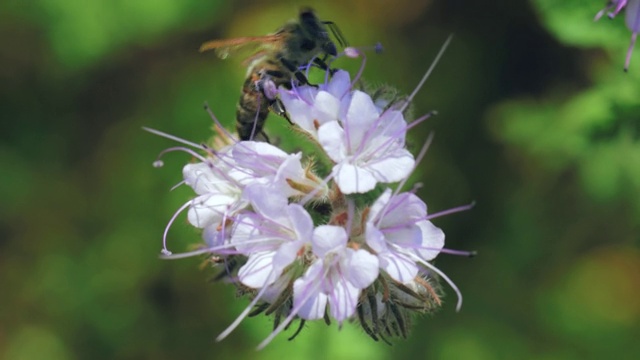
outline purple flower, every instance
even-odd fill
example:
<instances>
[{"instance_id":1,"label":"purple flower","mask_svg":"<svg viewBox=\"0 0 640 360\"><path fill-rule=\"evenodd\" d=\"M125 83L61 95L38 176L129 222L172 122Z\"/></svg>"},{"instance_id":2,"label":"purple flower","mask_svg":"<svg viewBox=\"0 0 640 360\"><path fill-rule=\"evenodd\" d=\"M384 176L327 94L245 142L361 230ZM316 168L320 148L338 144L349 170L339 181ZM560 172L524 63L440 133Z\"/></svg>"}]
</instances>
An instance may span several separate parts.
<instances>
[{"instance_id":1,"label":"purple flower","mask_svg":"<svg viewBox=\"0 0 640 360\"><path fill-rule=\"evenodd\" d=\"M628 71L637 36L640 31L640 0L617 0L613 1L610 1L606 7L597 13L594 20L598 20L606 13L609 18L614 18L622 9L626 7L625 12L625 20L627 27L632 31L631 41L626 55L624 71ZM612 9L614 11L608 11Z\"/></svg>"},{"instance_id":2,"label":"purple flower","mask_svg":"<svg viewBox=\"0 0 640 360\"><path fill-rule=\"evenodd\" d=\"M268 186L257 184L245 188L245 197L250 199L253 212L244 212L237 217L231 237L231 242L240 253L248 257L247 261L240 269L238 274L240 282L252 288L261 288L274 283L286 267L290 265L296 258L298 252L306 243L310 242L313 232L313 221L307 211L301 206L297 204L287 204L287 199L274 192L270 192Z\"/></svg>"},{"instance_id":3,"label":"purple flower","mask_svg":"<svg viewBox=\"0 0 640 360\"><path fill-rule=\"evenodd\" d=\"M413 193L403 193L392 197L391 190L386 190L371 207L366 224L366 242L376 253L380 262L380 267L387 272L391 278L401 283L406 283L413 280L418 273L418 267L415 259L416 255L425 261L431 260L437 256L444 244L444 233L427 219L427 205Z\"/></svg>"},{"instance_id":4,"label":"purple flower","mask_svg":"<svg viewBox=\"0 0 640 360\"><path fill-rule=\"evenodd\" d=\"M326 153L335 163L332 173L339 188L345 194L362 193L372 190L378 182L388 183L400 181L408 176L413 169L415 162L413 155L404 147L407 125L401 112L396 110L388 110L381 113L372 100L370 96L360 91L354 91L352 98L345 116L337 121L331 121L321 126L318 130L319 141Z\"/></svg>"},{"instance_id":5,"label":"purple flower","mask_svg":"<svg viewBox=\"0 0 640 360\"><path fill-rule=\"evenodd\" d=\"M216 227L221 224L224 218L232 214L245 207L247 203L241 200L241 186L231 177L229 177L223 164L219 162L208 161L186 165L183 170L184 180L186 184L192 187L198 196L189 202L190 207L188 213L188 219L191 224L199 228L204 228L210 226Z\"/></svg>"},{"instance_id":6,"label":"purple flower","mask_svg":"<svg viewBox=\"0 0 640 360\"><path fill-rule=\"evenodd\" d=\"M317 256L317 260L313 262L303 276L294 282L294 308L299 309L297 315L304 319L311 320L323 318L327 302L331 316L341 323L353 315L358 304L358 300L361 290L371 285L378 276L378 259L366 250L357 250L347 247L347 235L344 228L330 225L321 225L314 230L312 246L313 254Z\"/></svg>"},{"instance_id":7,"label":"purple flower","mask_svg":"<svg viewBox=\"0 0 640 360\"><path fill-rule=\"evenodd\" d=\"M267 98L280 97L292 121L320 151L290 154L271 144L253 141L236 141L218 122L215 128L219 133L208 146L200 145L154 130L149 131L189 146L169 148L163 152L184 151L199 161L185 166L183 170L184 183L193 188L196 196L181 207L170 220L163 237L162 258L180 258L205 254L207 264L225 267L216 277L227 280L237 286L238 292L250 298L250 303L216 340L224 339L247 317L263 312L274 316L274 329L258 347L262 348L298 319L302 330L305 321L334 318L340 326L347 320L357 320L367 334L376 340L389 335L406 336L410 316L415 312L431 312L442 304L436 274L451 284L461 300L459 291L447 276L429 262L442 252L461 253L443 248L445 234L430 222L429 218L468 209L464 206L428 216L426 204L413 193L397 193L378 184L400 182L401 189L417 162L405 146L406 131L430 116L425 116L408 125L402 114L432 70L427 72L411 95L403 99L390 90L378 89L372 94L353 89L349 72L333 69L326 73L326 82L317 86L300 85L294 78L291 90L275 88L275 83L266 78ZM173 254L166 246L167 232L180 213L188 208L188 222L202 230L203 244L188 252ZM347 56L363 55L359 78L364 68L364 56L360 50L349 48ZM375 189L383 192L373 203L369 195L358 195ZM431 140L427 140L417 159L422 159ZM322 176L313 171L314 160L318 163ZM205 151L204 156L191 148ZM439 53L439 59L450 38Z\"/></svg>"},{"instance_id":8,"label":"purple flower","mask_svg":"<svg viewBox=\"0 0 640 360\"><path fill-rule=\"evenodd\" d=\"M351 97L351 85L349 73L342 70L338 70L327 83L322 84L317 87L311 86L307 86L297 87L292 90L288 90L281 86L279 92L283 103L292 122L298 126L313 137L317 139L317 131L320 126L325 123L336 120L344 116Z\"/></svg>"}]
</instances>

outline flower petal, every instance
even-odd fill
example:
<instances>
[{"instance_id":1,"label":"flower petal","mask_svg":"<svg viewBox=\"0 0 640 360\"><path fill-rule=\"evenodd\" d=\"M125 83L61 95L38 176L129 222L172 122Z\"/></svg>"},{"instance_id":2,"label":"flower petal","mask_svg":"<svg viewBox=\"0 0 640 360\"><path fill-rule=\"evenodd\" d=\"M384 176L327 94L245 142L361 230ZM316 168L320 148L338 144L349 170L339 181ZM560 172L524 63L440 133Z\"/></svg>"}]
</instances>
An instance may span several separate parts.
<instances>
[{"instance_id":1,"label":"flower petal","mask_svg":"<svg viewBox=\"0 0 640 360\"><path fill-rule=\"evenodd\" d=\"M359 91L354 91L349 108L347 112L346 119L342 119L342 124L349 141L349 153L353 153L358 150L365 134L370 129L372 124L378 119L379 113L370 96L363 92Z\"/></svg>"},{"instance_id":2,"label":"flower petal","mask_svg":"<svg viewBox=\"0 0 640 360\"><path fill-rule=\"evenodd\" d=\"M252 288L261 288L274 282L276 278L280 275L273 272L273 258L276 253L272 251L267 251L263 252L254 253L248 257L247 262L238 270L238 279L245 285Z\"/></svg>"},{"instance_id":3,"label":"flower petal","mask_svg":"<svg viewBox=\"0 0 640 360\"><path fill-rule=\"evenodd\" d=\"M194 227L203 228L212 225L216 225L221 222L225 212L229 209L229 206L237 200L235 197L218 194L213 195L203 195L194 199L192 204L188 211L188 220Z\"/></svg>"},{"instance_id":4,"label":"flower petal","mask_svg":"<svg viewBox=\"0 0 640 360\"><path fill-rule=\"evenodd\" d=\"M319 257L324 257L329 252L336 251L346 246L347 242L347 235L345 229L342 227L330 225L322 225L315 228L313 232L312 248L314 253Z\"/></svg>"},{"instance_id":5,"label":"flower petal","mask_svg":"<svg viewBox=\"0 0 640 360\"><path fill-rule=\"evenodd\" d=\"M360 290L347 281L342 280L334 284L333 291L328 297L330 314L334 318L341 324L345 320L352 316L355 312L360 294Z\"/></svg>"},{"instance_id":6,"label":"flower petal","mask_svg":"<svg viewBox=\"0 0 640 360\"><path fill-rule=\"evenodd\" d=\"M366 169L346 163L336 165L333 169L336 183L340 189L345 194L360 193L364 193L374 189L377 182L373 174Z\"/></svg>"},{"instance_id":7,"label":"flower petal","mask_svg":"<svg viewBox=\"0 0 640 360\"><path fill-rule=\"evenodd\" d=\"M337 121L340 109L340 100L331 94L325 91L320 91L317 96L314 103L314 112L315 118L313 119L318 121L320 125L326 123L330 121Z\"/></svg>"},{"instance_id":8,"label":"flower petal","mask_svg":"<svg viewBox=\"0 0 640 360\"><path fill-rule=\"evenodd\" d=\"M326 86L326 91L333 95L335 97L339 99L343 97L351 88L351 83L350 76L348 72L343 70L337 70L333 75L327 87Z\"/></svg>"},{"instance_id":9,"label":"flower petal","mask_svg":"<svg viewBox=\"0 0 640 360\"><path fill-rule=\"evenodd\" d=\"M405 179L410 174L413 169L415 164L415 160L412 154L405 149L398 149L392 153L383 154L384 157L378 157L362 166L368 169L379 182L388 183L396 182Z\"/></svg>"},{"instance_id":10,"label":"flower petal","mask_svg":"<svg viewBox=\"0 0 640 360\"><path fill-rule=\"evenodd\" d=\"M419 255L425 260L431 260L435 258L443 247L444 246L445 236L442 230L434 225L430 221L421 221L416 224L421 230L422 236L423 241L421 247L424 249L418 251Z\"/></svg>"},{"instance_id":11,"label":"flower petal","mask_svg":"<svg viewBox=\"0 0 640 360\"><path fill-rule=\"evenodd\" d=\"M345 136L344 131L337 121L331 121L320 126L318 130L318 139L322 147L326 153L333 161L337 163L341 161L346 157Z\"/></svg>"},{"instance_id":12,"label":"flower petal","mask_svg":"<svg viewBox=\"0 0 640 360\"><path fill-rule=\"evenodd\" d=\"M303 276L294 281L293 287L294 299L293 308L301 307L297 315L306 320L311 320L320 319L324 317L327 301L327 295L321 292L318 282L322 278L323 272L322 261L315 261L309 268Z\"/></svg>"},{"instance_id":13,"label":"flower petal","mask_svg":"<svg viewBox=\"0 0 640 360\"><path fill-rule=\"evenodd\" d=\"M344 269L348 269L342 275L354 286L359 289L363 289L371 285L378 276L379 272L378 270L379 264L378 258L367 251L362 249L355 251L351 249L347 249L347 255L343 264L345 265Z\"/></svg>"},{"instance_id":14,"label":"flower petal","mask_svg":"<svg viewBox=\"0 0 640 360\"><path fill-rule=\"evenodd\" d=\"M418 272L418 268L413 260L409 256L395 252L387 252L379 255L380 267L393 279L401 283L405 283L414 279Z\"/></svg>"}]
</instances>

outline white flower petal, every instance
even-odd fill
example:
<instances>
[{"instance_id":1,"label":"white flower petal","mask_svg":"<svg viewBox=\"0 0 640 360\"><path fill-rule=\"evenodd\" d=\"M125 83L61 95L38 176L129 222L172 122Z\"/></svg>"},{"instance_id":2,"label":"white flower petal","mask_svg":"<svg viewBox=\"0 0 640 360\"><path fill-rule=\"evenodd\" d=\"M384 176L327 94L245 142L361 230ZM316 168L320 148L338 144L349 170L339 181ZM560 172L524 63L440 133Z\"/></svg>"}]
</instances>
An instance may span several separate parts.
<instances>
[{"instance_id":1,"label":"white flower petal","mask_svg":"<svg viewBox=\"0 0 640 360\"><path fill-rule=\"evenodd\" d=\"M346 155L346 147L344 130L337 121L332 121L322 125L318 130L318 139L322 147L326 153L333 161L337 163L343 160Z\"/></svg>"},{"instance_id":2,"label":"white flower petal","mask_svg":"<svg viewBox=\"0 0 640 360\"><path fill-rule=\"evenodd\" d=\"M375 202L371 205L367 221L378 221L381 212L384 210L389 213L389 210L386 204L388 203L392 193L391 189L387 188L378 198Z\"/></svg>"},{"instance_id":3,"label":"white flower petal","mask_svg":"<svg viewBox=\"0 0 640 360\"><path fill-rule=\"evenodd\" d=\"M393 154L384 154L384 157L380 157L367 163L364 167L372 173L378 181L386 183L396 182L402 180L408 176L414 168L415 160L410 152L404 149L397 149Z\"/></svg>"},{"instance_id":4,"label":"white flower petal","mask_svg":"<svg viewBox=\"0 0 640 360\"><path fill-rule=\"evenodd\" d=\"M397 227L393 227L393 230L386 230L384 231L387 241L394 244L407 248L416 248L420 247L422 240L422 233L420 227L416 226L411 219L405 219L404 224L398 224Z\"/></svg>"},{"instance_id":5,"label":"white flower petal","mask_svg":"<svg viewBox=\"0 0 640 360\"><path fill-rule=\"evenodd\" d=\"M313 233L314 227L313 221L310 215L301 205L297 204L290 204L286 210L294 230L295 230L297 238L301 240L307 241L313 237Z\"/></svg>"},{"instance_id":6,"label":"white flower petal","mask_svg":"<svg viewBox=\"0 0 640 360\"><path fill-rule=\"evenodd\" d=\"M297 258L297 254L300 248L305 245L303 241L294 241L290 242L284 243L278 248L272 260L274 269L274 273L276 277L279 277L283 270L293 262Z\"/></svg>"},{"instance_id":7,"label":"white flower petal","mask_svg":"<svg viewBox=\"0 0 640 360\"><path fill-rule=\"evenodd\" d=\"M367 132L378 118L379 114L377 109L370 96L363 92L359 91L354 91L349 108L347 112L346 119L342 119L342 124L348 137L350 146L349 152L352 153L356 151L360 145L366 132Z\"/></svg>"},{"instance_id":8,"label":"white flower petal","mask_svg":"<svg viewBox=\"0 0 640 360\"><path fill-rule=\"evenodd\" d=\"M333 292L328 297L330 307L329 308L331 316L337 320L340 324L354 314L357 306L358 298L360 294L360 290L347 281L340 281L334 284Z\"/></svg>"},{"instance_id":9,"label":"white flower petal","mask_svg":"<svg viewBox=\"0 0 640 360\"><path fill-rule=\"evenodd\" d=\"M340 100L331 94L325 91L320 91L317 96L314 103L314 110L315 120L321 125L330 121L337 121L340 109Z\"/></svg>"},{"instance_id":10,"label":"white flower petal","mask_svg":"<svg viewBox=\"0 0 640 360\"><path fill-rule=\"evenodd\" d=\"M372 222L367 222L366 227L365 237L367 245L376 253L386 252L387 251L386 239L383 233L379 229L374 226Z\"/></svg>"},{"instance_id":11,"label":"white flower petal","mask_svg":"<svg viewBox=\"0 0 640 360\"><path fill-rule=\"evenodd\" d=\"M347 235L345 229L339 226L327 225L322 225L315 228L313 232L312 248L315 254L320 257L324 257L327 253L338 250L345 247L347 243Z\"/></svg>"},{"instance_id":12,"label":"white flower petal","mask_svg":"<svg viewBox=\"0 0 640 360\"><path fill-rule=\"evenodd\" d=\"M401 283L405 283L414 279L418 272L418 268L413 260L406 255L395 252L387 252L379 255L380 267L393 279Z\"/></svg>"},{"instance_id":13,"label":"white flower petal","mask_svg":"<svg viewBox=\"0 0 640 360\"><path fill-rule=\"evenodd\" d=\"M323 267L321 261L315 261L309 268L304 275L295 281L293 286L294 300L294 308L300 306L300 310L298 311L297 315L306 320L311 320L320 319L324 317L327 301L327 295L321 292L318 283L323 274Z\"/></svg>"},{"instance_id":14,"label":"white flower petal","mask_svg":"<svg viewBox=\"0 0 640 360\"><path fill-rule=\"evenodd\" d=\"M378 258L367 251L362 249L355 251L348 248L347 251L347 255L345 258L345 268L346 270L343 275L352 285L359 289L363 289L371 285L378 276L379 272L378 270L379 264Z\"/></svg>"},{"instance_id":15,"label":"white flower petal","mask_svg":"<svg viewBox=\"0 0 640 360\"><path fill-rule=\"evenodd\" d=\"M264 217L278 222L282 221L283 214L282 210L286 207L288 202L285 194L272 186L258 183L250 184L244 189L243 198L250 202L255 211L259 213Z\"/></svg>"},{"instance_id":16,"label":"white flower petal","mask_svg":"<svg viewBox=\"0 0 640 360\"><path fill-rule=\"evenodd\" d=\"M245 285L252 288L261 288L274 282L278 275L273 273L273 258L276 252L270 251L263 252L254 253L248 257L247 262L238 270L238 279Z\"/></svg>"},{"instance_id":17,"label":"white flower petal","mask_svg":"<svg viewBox=\"0 0 640 360\"><path fill-rule=\"evenodd\" d=\"M442 230L434 225L430 221L421 221L416 224L421 230L422 236L423 241L421 246L424 248L429 248L434 250L422 250L418 251L419 255L425 260L431 260L437 256L444 245L445 236Z\"/></svg>"},{"instance_id":18,"label":"white flower petal","mask_svg":"<svg viewBox=\"0 0 640 360\"><path fill-rule=\"evenodd\" d=\"M374 189L377 182L373 174L363 168L346 163L342 163L334 166L335 181L341 191L345 194L360 193L364 193Z\"/></svg>"},{"instance_id":19,"label":"white flower petal","mask_svg":"<svg viewBox=\"0 0 640 360\"><path fill-rule=\"evenodd\" d=\"M351 83L350 76L348 72L343 70L337 70L333 75L326 89L326 91L333 95L334 97L339 98L343 96L349 91L351 87Z\"/></svg>"},{"instance_id":20,"label":"white flower petal","mask_svg":"<svg viewBox=\"0 0 640 360\"><path fill-rule=\"evenodd\" d=\"M228 210L229 206L237 200L235 197L224 195L203 195L194 199L192 204L188 211L188 220L194 227L203 228L211 225L218 224L221 222L225 212Z\"/></svg>"}]
</instances>

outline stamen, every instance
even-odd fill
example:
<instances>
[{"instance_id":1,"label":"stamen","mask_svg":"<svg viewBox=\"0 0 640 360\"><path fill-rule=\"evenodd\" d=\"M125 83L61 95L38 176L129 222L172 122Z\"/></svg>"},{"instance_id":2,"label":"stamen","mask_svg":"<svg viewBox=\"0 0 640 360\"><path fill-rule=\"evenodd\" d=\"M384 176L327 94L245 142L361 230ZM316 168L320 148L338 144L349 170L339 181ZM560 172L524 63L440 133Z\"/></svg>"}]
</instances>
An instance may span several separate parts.
<instances>
[{"instance_id":1,"label":"stamen","mask_svg":"<svg viewBox=\"0 0 640 360\"><path fill-rule=\"evenodd\" d=\"M467 205L464 205L460 206L450 209L439 212L429 215L424 218L425 220L429 220L446 215L447 215L460 212L465 211L472 209L475 205L475 201Z\"/></svg>"},{"instance_id":2,"label":"stamen","mask_svg":"<svg viewBox=\"0 0 640 360\"><path fill-rule=\"evenodd\" d=\"M200 145L195 143L163 132L158 130L146 127L143 126L142 129L153 134L181 143L198 149L202 149Z\"/></svg>"},{"instance_id":3,"label":"stamen","mask_svg":"<svg viewBox=\"0 0 640 360\"><path fill-rule=\"evenodd\" d=\"M451 249L442 248L440 251L442 253L453 255L468 257L473 257L477 256L478 252L474 250L472 251L455 250Z\"/></svg>"},{"instance_id":4,"label":"stamen","mask_svg":"<svg viewBox=\"0 0 640 360\"><path fill-rule=\"evenodd\" d=\"M331 173L321 181L321 182L314 190L310 192L301 199L298 203L303 206L322 190L326 188L326 186L330 180L334 177L333 173Z\"/></svg>"},{"instance_id":5,"label":"stamen","mask_svg":"<svg viewBox=\"0 0 640 360\"><path fill-rule=\"evenodd\" d=\"M163 235L163 246L162 253L165 255L169 255L172 253L168 250L167 245L167 238L168 232L171 226L179 214L183 211L193 203L193 200L189 200L189 201L182 205L173 215L165 228Z\"/></svg>"},{"instance_id":6,"label":"stamen","mask_svg":"<svg viewBox=\"0 0 640 360\"><path fill-rule=\"evenodd\" d=\"M183 180L181 181L172 187L171 186L170 191L172 191L179 187L180 186L186 183L186 182L187 181Z\"/></svg>"},{"instance_id":7,"label":"stamen","mask_svg":"<svg viewBox=\"0 0 640 360\"><path fill-rule=\"evenodd\" d=\"M632 55L633 48L634 48L638 32L633 32L632 35L630 44L627 53L625 63L624 71L627 72L629 67Z\"/></svg>"},{"instance_id":8,"label":"stamen","mask_svg":"<svg viewBox=\"0 0 640 360\"><path fill-rule=\"evenodd\" d=\"M160 257L161 259L170 260L181 259L199 255L203 254L214 253L221 255L235 255L242 254L239 252L221 252L218 250L224 250L229 249L235 246L231 244L225 244L225 245L214 247L207 247L187 252L174 254L170 252L166 253L163 249L163 253Z\"/></svg>"},{"instance_id":9,"label":"stamen","mask_svg":"<svg viewBox=\"0 0 640 360\"><path fill-rule=\"evenodd\" d=\"M189 154L203 162L206 161L206 158L194 151L190 149L183 147L171 147L160 152L157 158L158 160L154 161L153 165L157 168L156 163L157 165L158 161L163 162L159 159L163 156L168 153L177 151L181 151Z\"/></svg>"},{"instance_id":10,"label":"stamen","mask_svg":"<svg viewBox=\"0 0 640 360\"><path fill-rule=\"evenodd\" d=\"M223 126L219 120L215 115L209 106L207 102L206 103L205 101L204 106L205 111L209 114L214 123L216 124L217 128L223 131L225 136L229 139L233 140L235 142L239 141Z\"/></svg>"},{"instance_id":11,"label":"stamen","mask_svg":"<svg viewBox=\"0 0 640 360\"><path fill-rule=\"evenodd\" d=\"M436 57L427 71L414 90L408 98L405 104L400 110L402 113L413 100L417 93L421 88L424 84L437 64L447 48L452 39L453 35L450 35L445 42L436 56Z\"/></svg>"},{"instance_id":12,"label":"stamen","mask_svg":"<svg viewBox=\"0 0 640 360\"><path fill-rule=\"evenodd\" d=\"M234 321L231 325L220 334L216 339L216 341L220 341L227 337L233 330L235 330L242 320L248 316L252 309L257 303L261 298L264 293L268 287L267 281L266 280L258 293L252 301ZM266 279L268 280L273 273L273 269L269 275Z\"/></svg>"}]
</instances>

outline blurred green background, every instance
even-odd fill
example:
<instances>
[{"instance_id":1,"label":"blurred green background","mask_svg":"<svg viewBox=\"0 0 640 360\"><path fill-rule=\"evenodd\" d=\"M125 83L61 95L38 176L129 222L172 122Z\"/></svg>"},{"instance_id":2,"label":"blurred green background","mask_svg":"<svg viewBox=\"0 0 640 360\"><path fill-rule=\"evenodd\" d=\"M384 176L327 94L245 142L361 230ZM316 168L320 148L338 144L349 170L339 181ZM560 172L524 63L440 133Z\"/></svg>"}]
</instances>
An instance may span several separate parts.
<instances>
[{"instance_id":1,"label":"blurred green background","mask_svg":"<svg viewBox=\"0 0 640 360\"><path fill-rule=\"evenodd\" d=\"M628 75L621 71L630 34L621 18L592 22L605 0L465 1L461 0L335 1L95 0L84 2L69 0L10 0L0 3L0 103L1 107L0 187L0 357L8 359L168 359L185 358L420 359L631 359L640 354L640 50L636 51ZM205 100L230 128L245 71L238 60L219 60L212 54L198 54L199 44L209 39L266 34L296 15L300 5L312 5L322 18L335 21L353 46L384 44L385 53L369 55L364 77L375 83L388 83L410 93L449 34L456 33L451 46L415 101L416 115L436 109L439 115L415 129L409 139L417 148L431 130L436 138L414 179L425 184L420 193L433 212L476 201L474 210L435 220L447 235L447 247L479 251L474 259L440 255L436 264L460 286L465 298L461 313L454 312L455 296L448 286L445 306L436 316L416 318L410 338L388 345L374 342L351 323L340 329L313 322L291 343L282 335L259 354L253 349L272 329L268 318L250 318L220 344L213 340L249 302L235 299L233 287L207 281L211 273L199 270L200 260L159 261L163 228L175 210L192 195L188 188L168 189L181 180L181 168L190 158L182 154L169 154L160 170L150 166L161 150L176 144L140 130L144 125L198 142L209 139L211 120L201 107ZM169 233L172 249L185 249L201 238L181 217ZM270 119L269 132L287 134L280 119ZM343 60L339 65L354 70L359 62Z\"/></svg>"}]
</instances>

